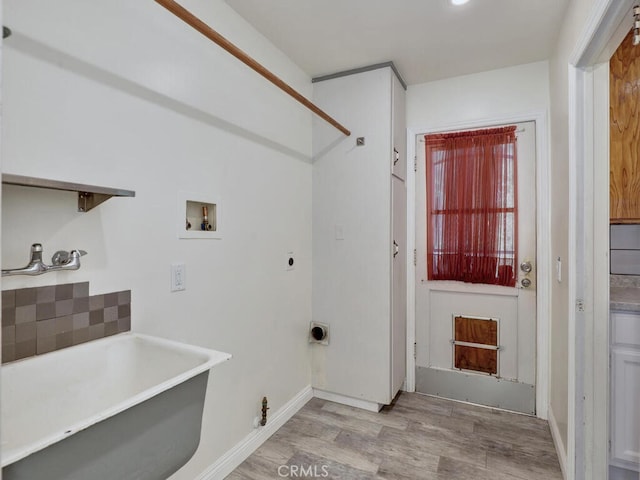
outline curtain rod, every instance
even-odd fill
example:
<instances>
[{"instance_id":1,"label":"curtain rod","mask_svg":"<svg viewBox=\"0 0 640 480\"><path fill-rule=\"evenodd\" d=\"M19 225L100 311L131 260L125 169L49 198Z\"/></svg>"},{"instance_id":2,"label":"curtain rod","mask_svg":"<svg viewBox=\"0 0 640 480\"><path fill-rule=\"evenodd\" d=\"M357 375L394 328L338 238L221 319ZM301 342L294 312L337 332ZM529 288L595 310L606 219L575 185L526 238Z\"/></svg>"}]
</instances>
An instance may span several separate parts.
<instances>
[{"instance_id":1,"label":"curtain rod","mask_svg":"<svg viewBox=\"0 0 640 480\"><path fill-rule=\"evenodd\" d=\"M275 85L317 115L342 132L345 136L350 136L351 132L330 116L282 80L213 29L174 0L154 0L159 4L232 55Z\"/></svg>"},{"instance_id":2,"label":"curtain rod","mask_svg":"<svg viewBox=\"0 0 640 480\"><path fill-rule=\"evenodd\" d=\"M526 131L526 128L523 127L523 128L515 130L514 134L515 133L522 133ZM429 133L420 133L415 136L421 136L430 135ZM451 131L453 132L447 131L439 133L454 133L457 131ZM418 141L421 143L425 143L425 141L423 138Z\"/></svg>"}]
</instances>

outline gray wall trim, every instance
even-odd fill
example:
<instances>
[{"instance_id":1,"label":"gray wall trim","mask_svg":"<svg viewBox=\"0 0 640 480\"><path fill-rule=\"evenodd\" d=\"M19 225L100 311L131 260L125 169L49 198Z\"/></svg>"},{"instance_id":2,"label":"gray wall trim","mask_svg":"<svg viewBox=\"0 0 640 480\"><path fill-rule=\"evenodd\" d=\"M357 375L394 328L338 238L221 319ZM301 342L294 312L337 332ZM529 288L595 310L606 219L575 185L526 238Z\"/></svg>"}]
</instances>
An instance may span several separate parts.
<instances>
[{"instance_id":1,"label":"gray wall trim","mask_svg":"<svg viewBox=\"0 0 640 480\"><path fill-rule=\"evenodd\" d=\"M383 68L390 67L400 82L405 91L407 90L407 85L401 75L392 61L388 61L390 62L385 62L368 66L362 67L357 68L335 73L317 77L312 78L312 83L314 83L350 75L366 72Z\"/></svg>"},{"instance_id":2,"label":"gray wall trim","mask_svg":"<svg viewBox=\"0 0 640 480\"><path fill-rule=\"evenodd\" d=\"M423 367L416 367L416 392L429 394L450 399L464 401L528 414L535 415L535 406L536 394L534 385L516 382L490 376L474 374L453 370L445 370Z\"/></svg>"}]
</instances>

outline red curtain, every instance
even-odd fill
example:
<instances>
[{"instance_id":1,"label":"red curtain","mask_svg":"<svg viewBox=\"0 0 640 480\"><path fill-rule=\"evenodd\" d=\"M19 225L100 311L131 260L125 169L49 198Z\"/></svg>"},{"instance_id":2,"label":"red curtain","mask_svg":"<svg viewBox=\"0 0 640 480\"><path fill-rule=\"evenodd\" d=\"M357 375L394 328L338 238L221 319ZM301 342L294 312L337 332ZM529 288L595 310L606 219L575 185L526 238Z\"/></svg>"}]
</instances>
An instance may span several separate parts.
<instances>
[{"instance_id":1,"label":"red curtain","mask_svg":"<svg viewBox=\"0 0 640 480\"><path fill-rule=\"evenodd\" d=\"M515 286L517 273L517 167L515 126L485 130L429 135L425 136L426 150L427 220L427 271L429 280L453 280L475 283Z\"/></svg>"}]
</instances>

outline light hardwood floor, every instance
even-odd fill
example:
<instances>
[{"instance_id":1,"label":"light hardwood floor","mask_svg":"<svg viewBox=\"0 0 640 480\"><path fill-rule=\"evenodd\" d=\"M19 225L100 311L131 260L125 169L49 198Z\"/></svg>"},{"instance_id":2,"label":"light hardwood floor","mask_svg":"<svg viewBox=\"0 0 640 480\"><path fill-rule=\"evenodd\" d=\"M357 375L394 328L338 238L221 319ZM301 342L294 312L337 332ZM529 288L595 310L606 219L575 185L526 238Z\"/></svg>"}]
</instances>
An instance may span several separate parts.
<instances>
[{"instance_id":1,"label":"light hardwood floor","mask_svg":"<svg viewBox=\"0 0 640 480\"><path fill-rule=\"evenodd\" d=\"M314 398L306 405L229 476L228 480L270 480L284 478L320 478L348 480L372 479L427 480L561 480L562 476L548 425L545 421L525 416L418 394L401 393L392 405L385 408L378 414Z\"/></svg>"}]
</instances>

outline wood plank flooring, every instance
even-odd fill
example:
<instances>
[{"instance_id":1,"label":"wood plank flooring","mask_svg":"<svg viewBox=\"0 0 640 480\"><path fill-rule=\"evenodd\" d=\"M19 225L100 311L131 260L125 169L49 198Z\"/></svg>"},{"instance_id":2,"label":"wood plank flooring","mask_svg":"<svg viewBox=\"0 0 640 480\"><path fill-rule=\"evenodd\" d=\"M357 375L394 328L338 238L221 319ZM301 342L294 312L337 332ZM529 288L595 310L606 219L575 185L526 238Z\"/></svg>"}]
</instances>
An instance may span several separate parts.
<instances>
[{"instance_id":1,"label":"wood plank flooring","mask_svg":"<svg viewBox=\"0 0 640 480\"><path fill-rule=\"evenodd\" d=\"M306 405L229 476L228 480L270 480L282 478L319 478L349 480L378 480L387 479L412 480L561 480L562 476L547 422L535 418L418 394L401 393L392 405L385 408L378 414L314 398Z\"/></svg>"}]
</instances>

